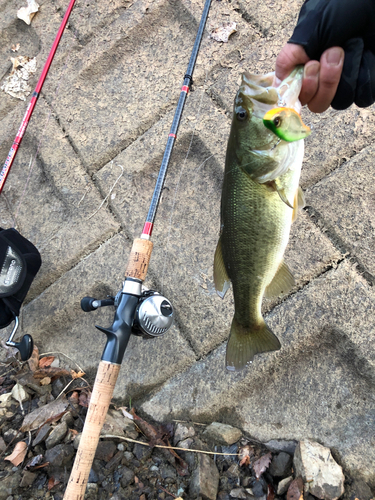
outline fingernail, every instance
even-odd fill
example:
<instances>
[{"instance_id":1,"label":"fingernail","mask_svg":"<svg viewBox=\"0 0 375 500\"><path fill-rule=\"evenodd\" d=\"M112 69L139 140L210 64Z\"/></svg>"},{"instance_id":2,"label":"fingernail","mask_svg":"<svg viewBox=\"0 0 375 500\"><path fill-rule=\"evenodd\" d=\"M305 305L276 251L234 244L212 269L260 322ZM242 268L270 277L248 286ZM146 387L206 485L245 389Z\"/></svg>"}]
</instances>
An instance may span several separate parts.
<instances>
[{"instance_id":1,"label":"fingernail","mask_svg":"<svg viewBox=\"0 0 375 500\"><path fill-rule=\"evenodd\" d=\"M282 80L275 76L274 79L274 87L278 87L280 84Z\"/></svg>"},{"instance_id":2,"label":"fingernail","mask_svg":"<svg viewBox=\"0 0 375 500\"><path fill-rule=\"evenodd\" d=\"M326 56L327 63L332 66L337 66L340 64L342 57L342 49L338 48L333 48L329 50L328 49Z\"/></svg>"},{"instance_id":3,"label":"fingernail","mask_svg":"<svg viewBox=\"0 0 375 500\"><path fill-rule=\"evenodd\" d=\"M304 76L307 77L317 77L319 73L320 65L319 63L314 63L316 64L311 64L307 66L305 66L304 72Z\"/></svg>"}]
</instances>

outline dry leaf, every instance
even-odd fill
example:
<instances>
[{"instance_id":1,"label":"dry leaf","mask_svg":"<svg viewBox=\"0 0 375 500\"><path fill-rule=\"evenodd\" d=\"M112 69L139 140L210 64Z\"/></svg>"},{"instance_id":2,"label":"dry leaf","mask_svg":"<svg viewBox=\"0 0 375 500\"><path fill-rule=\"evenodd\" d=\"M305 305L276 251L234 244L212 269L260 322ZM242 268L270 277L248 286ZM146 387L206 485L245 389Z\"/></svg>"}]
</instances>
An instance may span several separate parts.
<instances>
[{"instance_id":1,"label":"dry leaf","mask_svg":"<svg viewBox=\"0 0 375 500\"><path fill-rule=\"evenodd\" d=\"M82 390L79 396L79 404L80 406L88 408L90 402L91 396L91 392L87 390Z\"/></svg>"},{"instance_id":2,"label":"dry leaf","mask_svg":"<svg viewBox=\"0 0 375 500\"><path fill-rule=\"evenodd\" d=\"M119 407L118 409L122 412L124 416L132 420L134 419L133 415L127 411L127 407Z\"/></svg>"},{"instance_id":3,"label":"dry leaf","mask_svg":"<svg viewBox=\"0 0 375 500\"><path fill-rule=\"evenodd\" d=\"M21 56L14 58L10 58L13 65L10 75L6 77L5 82L1 87L2 90L12 96L26 101L26 97L31 93L32 89L28 82L32 74L36 72L36 57L32 58Z\"/></svg>"},{"instance_id":4,"label":"dry leaf","mask_svg":"<svg viewBox=\"0 0 375 500\"><path fill-rule=\"evenodd\" d=\"M216 28L212 30L210 36L215 40L221 42L227 43L229 38L231 34L235 33L238 30L236 29L237 25L235 22L231 22L227 23L224 23L223 25Z\"/></svg>"},{"instance_id":5,"label":"dry leaf","mask_svg":"<svg viewBox=\"0 0 375 500\"><path fill-rule=\"evenodd\" d=\"M51 384L51 379L50 377L46 377L40 380L40 385L42 385L42 386Z\"/></svg>"},{"instance_id":6,"label":"dry leaf","mask_svg":"<svg viewBox=\"0 0 375 500\"><path fill-rule=\"evenodd\" d=\"M18 401L20 405L22 410L23 410L22 402L28 400L29 396L22 385L17 382L15 386L13 388L11 392L12 397L17 401Z\"/></svg>"},{"instance_id":7,"label":"dry leaf","mask_svg":"<svg viewBox=\"0 0 375 500\"><path fill-rule=\"evenodd\" d=\"M269 466L272 459L272 453L270 452L258 459L253 465L253 469L255 473L257 479L259 479Z\"/></svg>"},{"instance_id":8,"label":"dry leaf","mask_svg":"<svg viewBox=\"0 0 375 500\"><path fill-rule=\"evenodd\" d=\"M34 346L32 354L29 360L28 359L28 364L31 371L33 372L38 368L39 364L39 351L37 347L35 346Z\"/></svg>"},{"instance_id":9,"label":"dry leaf","mask_svg":"<svg viewBox=\"0 0 375 500\"><path fill-rule=\"evenodd\" d=\"M53 420L55 420L62 416L68 406L68 402L65 398L61 398L41 407L26 415L22 423L21 432L32 431L39 428L42 425Z\"/></svg>"},{"instance_id":10,"label":"dry leaf","mask_svg":"<svg viewBox=\"0 0 375 500\"><path fill-rule=\"evenodd\" d=\"M56 368L52 367L47 367L49 368L40 368L34 372L34 378L41 379L47 377L47 376L51 378L65 376L69 376L70 372L68 370L57 367Z\"/></svg>"},{"instance_id":11,"label":"dry leaf","mask_svg":"<svg viewBox=\"0 0 375 500\"><path fill-rule=\"evenodd\" d=\"M60 481L52 477L51 476L48 482L48 491L50 490L56 485L60 483Z\"/></svg>"},{"instance_id":12,"label":"dry leaf","mask_svg":"<svg viewBox=\"0 0 375 500\"><path fill-rule=\"evenodd\" d=\"M12 454L4 458L4 460L6 460L11 461L13 465L17 467L18 465L22 463L27 453L27 444L23 441L19 441L16 445Z\"/></svg>"},{"instance_id":13,"label":"dry leaf","mask_svg":"<svg viewBox=\"0 0 375 500\"><path fill-rule=\"evenodd\" d=\"M287 500L303 500L303 481L301 477L299 477L292 481L288 489L287 494Z\"/></svg>"},{"instance_id":14,"label":"dry leaf","mask_svg":"<svg viewBox=\"0 0 375 500\"><path fill-rule=\"evenodd\" d=\"M27 24L30 25L32 19L37 11L38 11L39 5L35 0L27 0L28 5L25 7L20 8L17 13L17 17L22 20Z\"/></svg>"},{"instance_id":15,"label":"dry leaf","mask_svg":"<svg viewBox=\"0 0 375 500\"><path fill-rule=\"evenodd\" d=\"M250 445L246 445L242 447L241 447L238 452L240 461L240 466L244 466L242 465L248 466L250 465L250 461L251 459L254 455L254 450Z\"/></svg>"},{"instance_id":16,"label":"dry leaf","mask_svg":"<svg viewBox=\"0 0 375 500\"><path fill-rule=\"evenodd\" d=\"M73 379L75 379L82 378L85 374L85 372L81 371L78 372L78 373L73 370L71 370L71 375Z\"/></svg>"},{"instance_id":17,"label":"dry leaf","mask_svg":"<svg viewBox=\"0 0 375 500\"><path fill-rule=\"evenodd\" d=\"M45 356L39 360L39 368L45 368L50 367L55 358L54 356Z\"/></svg>"}]
</instances>

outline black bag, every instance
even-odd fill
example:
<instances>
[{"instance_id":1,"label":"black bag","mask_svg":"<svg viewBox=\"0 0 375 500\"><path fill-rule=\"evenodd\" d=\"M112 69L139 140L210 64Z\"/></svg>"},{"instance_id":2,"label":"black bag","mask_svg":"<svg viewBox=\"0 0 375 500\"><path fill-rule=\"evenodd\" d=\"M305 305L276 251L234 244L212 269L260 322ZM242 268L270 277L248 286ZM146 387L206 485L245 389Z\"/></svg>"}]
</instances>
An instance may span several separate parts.
<instances>
[{"instance_id":1,"label":"black bag","mask_svg":"<svg viewBox=\"0 0 375 500\"><path fill-rule=\"evenodd\" d=\"M14 229L5 229L0 228L0 329L9 325L19 313L22 303L26 296L33 280L41 265L41 257L39 252L33 244L21 235Z\"/></svg>"}]
</instances>

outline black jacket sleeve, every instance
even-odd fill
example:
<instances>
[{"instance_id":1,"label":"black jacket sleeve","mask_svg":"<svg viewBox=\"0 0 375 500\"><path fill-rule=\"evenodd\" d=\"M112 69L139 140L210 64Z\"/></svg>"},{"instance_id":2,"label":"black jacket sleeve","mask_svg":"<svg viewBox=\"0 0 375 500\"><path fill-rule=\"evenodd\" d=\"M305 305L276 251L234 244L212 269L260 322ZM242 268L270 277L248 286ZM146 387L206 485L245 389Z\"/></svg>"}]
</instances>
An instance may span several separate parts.
<instances>
[{"instance_id":1,"label":"black jacket sleeve","mask_svg":"<svg viewBox=\"0 0 375 500\"><path fill-rule=\"evenodd\" d=\"M354 103L361 107L369 106L375 102L375 0L306 0L301 9L296 27L289 42L302 45L310 59L319 60L323 52L330 47L339 46L343 48L345 52L344 66L341 78L336 94L331 106L336 109L345 109Z\"/></svg>"}]
</instances>

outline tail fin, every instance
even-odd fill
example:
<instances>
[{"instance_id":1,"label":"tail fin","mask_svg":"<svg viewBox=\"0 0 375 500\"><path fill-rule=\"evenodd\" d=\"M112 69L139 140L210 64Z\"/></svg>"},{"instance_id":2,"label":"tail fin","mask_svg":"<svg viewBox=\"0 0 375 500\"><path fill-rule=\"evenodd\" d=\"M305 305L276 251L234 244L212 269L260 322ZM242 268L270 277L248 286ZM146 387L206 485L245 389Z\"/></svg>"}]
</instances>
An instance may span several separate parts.
<instances>
[{"instance_id":1,"label":"tail fin","mask_svg":"<svg viewBox=\"0 0 375 500\"><path fill-rule=\"evenodd\" d=\"M253 359L254 355L263 352L277 350L282 346L277 338L262 319L262 323L253 325L250 327L244 327L233 317L230 334L227 346L226 357L226 368L230 371L237 371L242 369Z\"/></svg>"}]
</instances>

